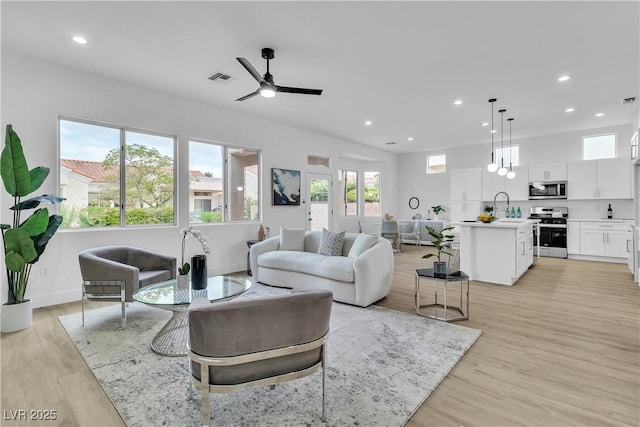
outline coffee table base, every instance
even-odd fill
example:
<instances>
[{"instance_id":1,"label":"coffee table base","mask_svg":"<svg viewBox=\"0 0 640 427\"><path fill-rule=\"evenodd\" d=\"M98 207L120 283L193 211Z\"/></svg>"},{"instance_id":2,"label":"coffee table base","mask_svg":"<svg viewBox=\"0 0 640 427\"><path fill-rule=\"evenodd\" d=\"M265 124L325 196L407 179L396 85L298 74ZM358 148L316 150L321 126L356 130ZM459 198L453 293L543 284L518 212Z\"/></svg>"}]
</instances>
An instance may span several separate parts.
<instances>
[{"instance_id":1,"label":"coffee table base","mask_svg":"<svg viewBox=\"0 0 640 427\"><path fill-rule=\"evenodd\" d=\"M188 310L185 308L173 310L172 316L169 320L156 335L152 340L151 345L151 349L156 353L166 356L186 356L188 351L187 347L188 325Z\"/></svg>"}]
</instances>

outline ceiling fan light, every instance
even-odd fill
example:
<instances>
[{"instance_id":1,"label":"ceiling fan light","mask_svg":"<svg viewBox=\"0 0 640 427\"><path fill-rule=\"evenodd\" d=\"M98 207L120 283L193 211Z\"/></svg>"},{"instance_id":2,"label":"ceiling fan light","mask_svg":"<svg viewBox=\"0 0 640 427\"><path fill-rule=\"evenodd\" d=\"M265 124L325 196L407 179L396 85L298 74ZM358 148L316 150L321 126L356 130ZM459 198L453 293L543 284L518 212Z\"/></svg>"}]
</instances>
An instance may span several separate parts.
<instances>
[{"instance_id":1,"label":"ceiling fan light","mask_svg":"<svg viewBox=\"0 0 640 427\"><path fill-rule=\"evenodd\" d=\"M506 167L500 167L497 172L499 176L505 176L507 174L508 170Z\"/></svg>"},{"instance_id":2,"label":"ceiling fan light","mask_svg":"<svg viewBox=\"0 0 640 427\"><path fill-rule=\"evenodd\" d=\"M511 170L507 172L506 177L509 179L514 179L516 177L516 173L512 170Z\"/></svg>"},{"instance_id":3,"label":"ceiling fan light","mask_svg":"<svg viewBox=\"0 0 640 427\"><path fill-rule=\"evenodd\" d=\"M491 163L487 166L487 170L492 173L496 172L498 169L498 165L495 163Z\"/></svg>"},{"instance_id":4,"label":"ceiling fan light","mask_svg":"<svg viewBox=\"0 0 640 427\"><path fill-rule=\"evenodd\" d=\"M268 87L265 87L260 90L260 95L265 98L271 98L275 97L275 91L272 89Z\"/></svg>"}]
</instances>

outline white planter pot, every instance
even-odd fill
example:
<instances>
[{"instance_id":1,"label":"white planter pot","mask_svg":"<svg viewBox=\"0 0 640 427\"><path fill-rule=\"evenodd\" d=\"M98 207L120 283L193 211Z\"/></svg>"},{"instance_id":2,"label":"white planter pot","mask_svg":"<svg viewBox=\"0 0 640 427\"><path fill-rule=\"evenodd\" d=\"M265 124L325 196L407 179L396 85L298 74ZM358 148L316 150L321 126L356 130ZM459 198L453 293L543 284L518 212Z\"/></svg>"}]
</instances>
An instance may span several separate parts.
<instances>
[{"instance_id":1,"label":"white planter pot","mask_svg":"<svg viewBox=\"0 0 640 427\"><path fill-rule=\"evenodd\" d=\"M25 302L18 304L3 304L1 307L1 317L0 319L1 323L0 328L3 333L9 333L19 331L28 328L32 325L33 315L33 305L31 300L26 300Z\"/></svg>"},{"instance_id":2,"label":"white planter pot","mask_svg":"<svg viewBox=\"0 0 640 427\"><path fill-rule=\"evenodd\" d=\"M187 275L178 275L177 278L178 289L184 289L184 290L188 289L189 285L189 276Z\"/></svg>"}]
</instances>

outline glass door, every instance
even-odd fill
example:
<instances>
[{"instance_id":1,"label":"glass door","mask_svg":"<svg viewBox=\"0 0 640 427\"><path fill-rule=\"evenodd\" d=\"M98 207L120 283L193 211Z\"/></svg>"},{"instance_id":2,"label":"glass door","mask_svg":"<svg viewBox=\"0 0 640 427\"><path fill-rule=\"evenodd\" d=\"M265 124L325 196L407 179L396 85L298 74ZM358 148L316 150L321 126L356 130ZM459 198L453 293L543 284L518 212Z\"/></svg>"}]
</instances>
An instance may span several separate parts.
<instances>
[{"instance_id":1,"label":"glass door","mask_svg":"<svg viewBox=\"0 0 640 427\"><path fill-rule=\"evenodd\" d=\"M331 175L312 173L307 173L307 182L308 186L307 191L307 204L306 208L307 224L307 230L320 231L324 228L331 230L331 220L333 212L331 191L332 181Z\"/></svg>"}]
</instances>

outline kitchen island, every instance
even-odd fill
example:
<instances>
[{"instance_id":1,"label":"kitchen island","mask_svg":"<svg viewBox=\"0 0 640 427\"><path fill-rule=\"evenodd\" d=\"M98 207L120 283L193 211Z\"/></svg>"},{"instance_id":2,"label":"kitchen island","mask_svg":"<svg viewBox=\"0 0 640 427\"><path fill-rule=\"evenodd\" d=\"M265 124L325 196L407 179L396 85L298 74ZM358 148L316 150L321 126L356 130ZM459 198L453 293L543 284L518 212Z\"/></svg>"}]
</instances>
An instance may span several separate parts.
<instances>
[{"instance_id":1,"label":"kitchen island","mask_svg":"<svg viewBox=\"0 0 640 427\"><path fill-rule=\"evenodd\" d=\"M501 220L490 223L474 222L465 222L459 223L460 230L460 268L473 280L489 282L502 285L512 285L526 272L533 262L533 221L519 220Z\"/></svg>"}]
</instances>

